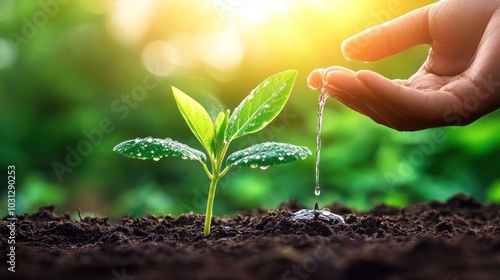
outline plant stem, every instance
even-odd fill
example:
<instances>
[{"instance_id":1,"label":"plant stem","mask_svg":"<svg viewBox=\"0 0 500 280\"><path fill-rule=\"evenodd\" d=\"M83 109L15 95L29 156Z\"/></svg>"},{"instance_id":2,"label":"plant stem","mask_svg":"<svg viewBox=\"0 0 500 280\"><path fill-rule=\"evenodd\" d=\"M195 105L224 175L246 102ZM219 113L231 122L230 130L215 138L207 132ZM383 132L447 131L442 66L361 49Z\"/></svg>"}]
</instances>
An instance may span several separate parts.
<instances>
[{"instance_id":1,"label":"plant stem","mask_svg":"<svg viewBox=\"0 0 500 280\"><path fill-rule=\"evenodd\" d=\"M207 202L207 206L206 213L204 229L204 236L208 236L210 233L211 221L213 210L214 199L217 185L219 178L217 173L215 173L211 180Z\"/></svg>"},{"instance_id":2,"label":"plant stem","mask_svg":"<svg viewBox=\"0 0 500 280\"><path fill-rule=\"evenodd\" d=\"M204 236L208 236L210 234L211 220L213 213L213 207L214 201L218 180L223 177L226 173L230 167L225 168L221 174L221 169L224 158L229 146L229 144L224 145L220 154L216 156L218 158L214 160L211 156L212 169L212 173L210 177L211 181L207 201L207 205L205 219L204 232Z\"/></svg>"}]
</instances>

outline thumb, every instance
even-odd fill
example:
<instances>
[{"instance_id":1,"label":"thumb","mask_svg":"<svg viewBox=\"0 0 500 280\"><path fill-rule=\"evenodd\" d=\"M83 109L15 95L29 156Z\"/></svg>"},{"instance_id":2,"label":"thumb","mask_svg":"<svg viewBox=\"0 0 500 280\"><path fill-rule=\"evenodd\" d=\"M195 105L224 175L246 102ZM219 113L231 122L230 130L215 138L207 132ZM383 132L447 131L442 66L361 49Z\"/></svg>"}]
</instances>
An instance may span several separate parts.
<instances>
[{"instance_id":1,"label":"thumb","mask_svg":"<svg viewBox=\"0 0 500 280\"><path fill-rule=\"evenodd\" d=\"M347 39L343 42L341 47L343 54L346 59L365 61L375 61L400 52L417 45L425 43L430 43L430 37L428 29L428 12L432 4L416 10L415 10L393 20L387 22L383 24L372 27Z\"/></svg>"}]
</instances>

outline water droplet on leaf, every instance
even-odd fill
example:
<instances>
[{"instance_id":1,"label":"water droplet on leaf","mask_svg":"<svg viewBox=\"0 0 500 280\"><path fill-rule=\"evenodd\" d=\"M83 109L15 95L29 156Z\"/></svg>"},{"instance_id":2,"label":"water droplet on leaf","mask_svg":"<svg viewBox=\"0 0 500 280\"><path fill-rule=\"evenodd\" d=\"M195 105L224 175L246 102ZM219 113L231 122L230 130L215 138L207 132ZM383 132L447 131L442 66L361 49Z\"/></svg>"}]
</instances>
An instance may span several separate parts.
<instances>
[{"instance_id":1,"label":"water droplet on leaf","mask_svg":"<svg viewBox=\"0 0 500 280\"><path fill-rule=\"evenodd\" d=\"M157 157L154 157L153 160L155 161L159 161L161 159Z\"/></svg>"},{"instance_id":2,"label":"water droplet on leaf","mask_svg":"<svg viewBox=\"0 0 500 280\"><path fill-rule=\"evenodd\" d=\"M270 166L260 166L260 169L265 170Z\"/></svg>"},{"instance_id":3,"label":"water droplet on leaf","mask_svg":"<svg viewBox=\"0 0 500 280\"><path fill-rule=\"evenodd\" d=\"M139 143L141 140L141 139L142 138L138 137L135 139L135 143Z\"/></svg>"}]
</instances>

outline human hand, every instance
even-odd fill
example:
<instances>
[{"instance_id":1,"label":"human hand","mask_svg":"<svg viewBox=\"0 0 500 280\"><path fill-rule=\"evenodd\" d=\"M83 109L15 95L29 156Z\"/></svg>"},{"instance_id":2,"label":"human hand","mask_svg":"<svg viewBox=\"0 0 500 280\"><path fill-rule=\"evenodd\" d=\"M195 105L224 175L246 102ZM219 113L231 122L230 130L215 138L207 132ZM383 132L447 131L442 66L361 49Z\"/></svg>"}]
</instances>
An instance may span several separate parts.
<instances>
[{"instance_id":1,"label":"human hand","mask_svg":"<svg viewBox=\"0 0 500 280\"><path fill-rule=\"evenodd\" d=\"M407 80L390 80L376 73L365 70L357 72L338 66L315 70L308 76L308 85L313 89L320 90L335 98L348 107L369 117L378 123L402 131L412 131L433 127L468 124L500 107L500 0L489 1L485 0L468 1L464 0L443 0L416 10L381 25L370 28L344 41L342 45L342 52L346 58L364 61L374 61L400 52L417 45L426 43L432 46L427 59L419 70Z\"/></svg>"}]
</instances>

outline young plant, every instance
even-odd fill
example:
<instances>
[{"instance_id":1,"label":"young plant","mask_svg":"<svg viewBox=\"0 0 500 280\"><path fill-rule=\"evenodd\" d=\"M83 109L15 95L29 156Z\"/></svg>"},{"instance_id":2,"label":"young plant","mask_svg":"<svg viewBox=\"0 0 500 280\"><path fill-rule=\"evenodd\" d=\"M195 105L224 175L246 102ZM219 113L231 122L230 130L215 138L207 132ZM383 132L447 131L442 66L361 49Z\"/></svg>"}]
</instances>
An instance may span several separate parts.
<instances>
[{"instance_id":1,"label":"young plant","mask_svg":"<svg viewBox=\"0 0 500 280\"><path fill-rule=\"evenodd\" d=\"M209 235L215 194L218 181L228 172L231 167L248 167L265 169L270 166L304 159L312 153L308 148L285 143L269 142L254 145L245 149L235 152L228 156L224 166L224 160L230 144L234 139L262 130L279 114L285 105L292 90L297 73L293 70L289 70L274 75L266 79L251 92L235 109L230 116L230 110L219 113L214 123L207 112L200 104L177 88L172 87L173 92L178 108L190 129L206 151L206 154L169 138L161 139L149 137L125 141L115 146L113 150L125 156L138 159L152 159L156 161L163 157L171 156L200 162L211 182L209 189L204 228L204 236ZM210 170L207 164L207 156L210 163Z\"/></svg>"}]
</instances>

